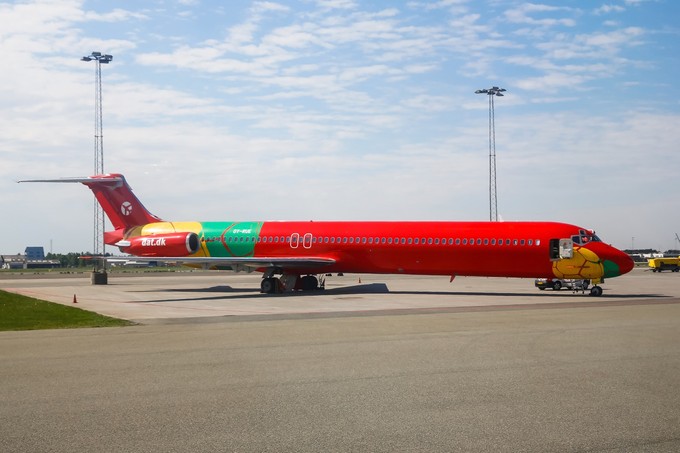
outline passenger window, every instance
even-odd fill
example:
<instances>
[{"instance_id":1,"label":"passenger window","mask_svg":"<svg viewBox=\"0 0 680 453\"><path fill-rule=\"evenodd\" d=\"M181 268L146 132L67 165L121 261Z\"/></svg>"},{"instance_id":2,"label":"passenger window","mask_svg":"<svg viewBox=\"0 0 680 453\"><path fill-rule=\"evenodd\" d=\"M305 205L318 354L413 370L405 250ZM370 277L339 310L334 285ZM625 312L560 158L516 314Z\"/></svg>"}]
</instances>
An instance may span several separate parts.
<instances>
[{"instance_id":1,"label":"passenger window","mask_svg":"<svg viewBox=\"0 0 680 453\"><path fill-rule=\"evenodd\" d=\"M489 244L489 240L490 239L486 238L484 240L484 245L488 245Z\"/></svg>"},{"instance_id":2,"label":"passenger window","mask_svg":"<svg viewBox=\"0 0 680 453\"><path fill-rule=\"evenodd\" d=\"M521 240L520 241L520 245L523 246L525 245L525 240L523 239Z\"/></svg>"}]
</instances>

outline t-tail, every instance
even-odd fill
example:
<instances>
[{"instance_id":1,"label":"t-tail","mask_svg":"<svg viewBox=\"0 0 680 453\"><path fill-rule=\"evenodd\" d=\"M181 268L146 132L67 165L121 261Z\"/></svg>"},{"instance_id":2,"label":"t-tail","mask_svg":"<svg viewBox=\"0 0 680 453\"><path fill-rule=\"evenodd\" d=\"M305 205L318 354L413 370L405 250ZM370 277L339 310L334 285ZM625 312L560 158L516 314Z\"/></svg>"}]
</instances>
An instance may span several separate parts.
<instances>
[{"instance_id":1,"label":"t-tail","mask_svg":"<svg viewBox=\"0 0 680 453\"><path fill-rule=\"evenodd\" d=\"M162 220L148 211L134 194L122 174L104 174L88 177L76 177L53 179L24 180L19 182L79 183L81 183L90 188L116 231L122 232L134 227L160 221Z\"/></svg>"}]
</instances>

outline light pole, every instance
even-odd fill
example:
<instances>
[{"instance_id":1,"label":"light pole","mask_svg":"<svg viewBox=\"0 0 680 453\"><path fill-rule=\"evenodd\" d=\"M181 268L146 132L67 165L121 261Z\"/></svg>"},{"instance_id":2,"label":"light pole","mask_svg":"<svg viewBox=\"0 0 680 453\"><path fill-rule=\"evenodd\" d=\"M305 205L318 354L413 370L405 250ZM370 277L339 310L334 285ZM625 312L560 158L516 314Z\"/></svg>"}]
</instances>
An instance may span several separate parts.
<instances>
[{"instance_id":1,"label":"light pole","mask_svg":"<svg viewBox=\"0 0 680 453\"><path fill-rule=\"evenodd\" d=\"M495 132L495 123L494 96L502 96L506 89L494 86L488 89L480 89L475 91L476 94L487 94L489 101L489 185L490 221L498 221L497 198L496 165Z\"/></svg>"},{"instance_id":2,"label":"light pole","mask_svg":"<svg viewBox=\"0 0 680 453\"><path fill-rule=\"evenodd\" d=\"M80 60L88 62L94 60L96 61L95 96L95 122L94 145L94 175L103 174L104 170L102 110L101 64L109 64L112 60L114 56L108 54L102 55L101 52L93 52L88 56L83 56ZM103 233L105 228L104 213L95 196L94 205L94 245L93 256L105 255L105 247L103 239Z\"/></svg>"}]
</instances>

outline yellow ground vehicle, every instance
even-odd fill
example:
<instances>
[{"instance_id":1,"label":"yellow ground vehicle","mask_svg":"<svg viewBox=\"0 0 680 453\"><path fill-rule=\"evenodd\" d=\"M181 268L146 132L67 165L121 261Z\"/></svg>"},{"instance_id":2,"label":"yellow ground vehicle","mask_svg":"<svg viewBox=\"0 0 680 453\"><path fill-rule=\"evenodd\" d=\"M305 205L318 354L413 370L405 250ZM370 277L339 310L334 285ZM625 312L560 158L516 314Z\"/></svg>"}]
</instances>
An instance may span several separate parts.
<instances>
[{"instance_id":1,"label":"yellow ground vehicle","mask_svg":"<svg viewBox=\"0 0 680 453\"><path fill-rule=\"evenodd\" d=\"M648 265L653 272L661 272L667 270L674 272L680 271L680 257L673 258L667 257L669 258L653 258L648 260Z\"/></svg>"}]
</instances>

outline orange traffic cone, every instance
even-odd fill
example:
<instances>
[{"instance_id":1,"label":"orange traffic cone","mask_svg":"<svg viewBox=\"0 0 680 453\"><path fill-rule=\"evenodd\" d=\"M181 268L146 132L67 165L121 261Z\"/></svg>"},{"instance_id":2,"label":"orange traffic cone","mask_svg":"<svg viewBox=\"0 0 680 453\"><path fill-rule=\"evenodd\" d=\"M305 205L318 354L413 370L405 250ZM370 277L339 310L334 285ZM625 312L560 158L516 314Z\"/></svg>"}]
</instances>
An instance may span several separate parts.
<instances>
[{"instance_id":1,"label":"orange traffic cone","mask_svg":"<svg viewBox=\"0 0 680 453\"><path fill-rule=\"evenodd\" d=\"M74 293L73 300L73 304L77 304L77 299L75 294Z\"/></svg>"}]
</instances>

